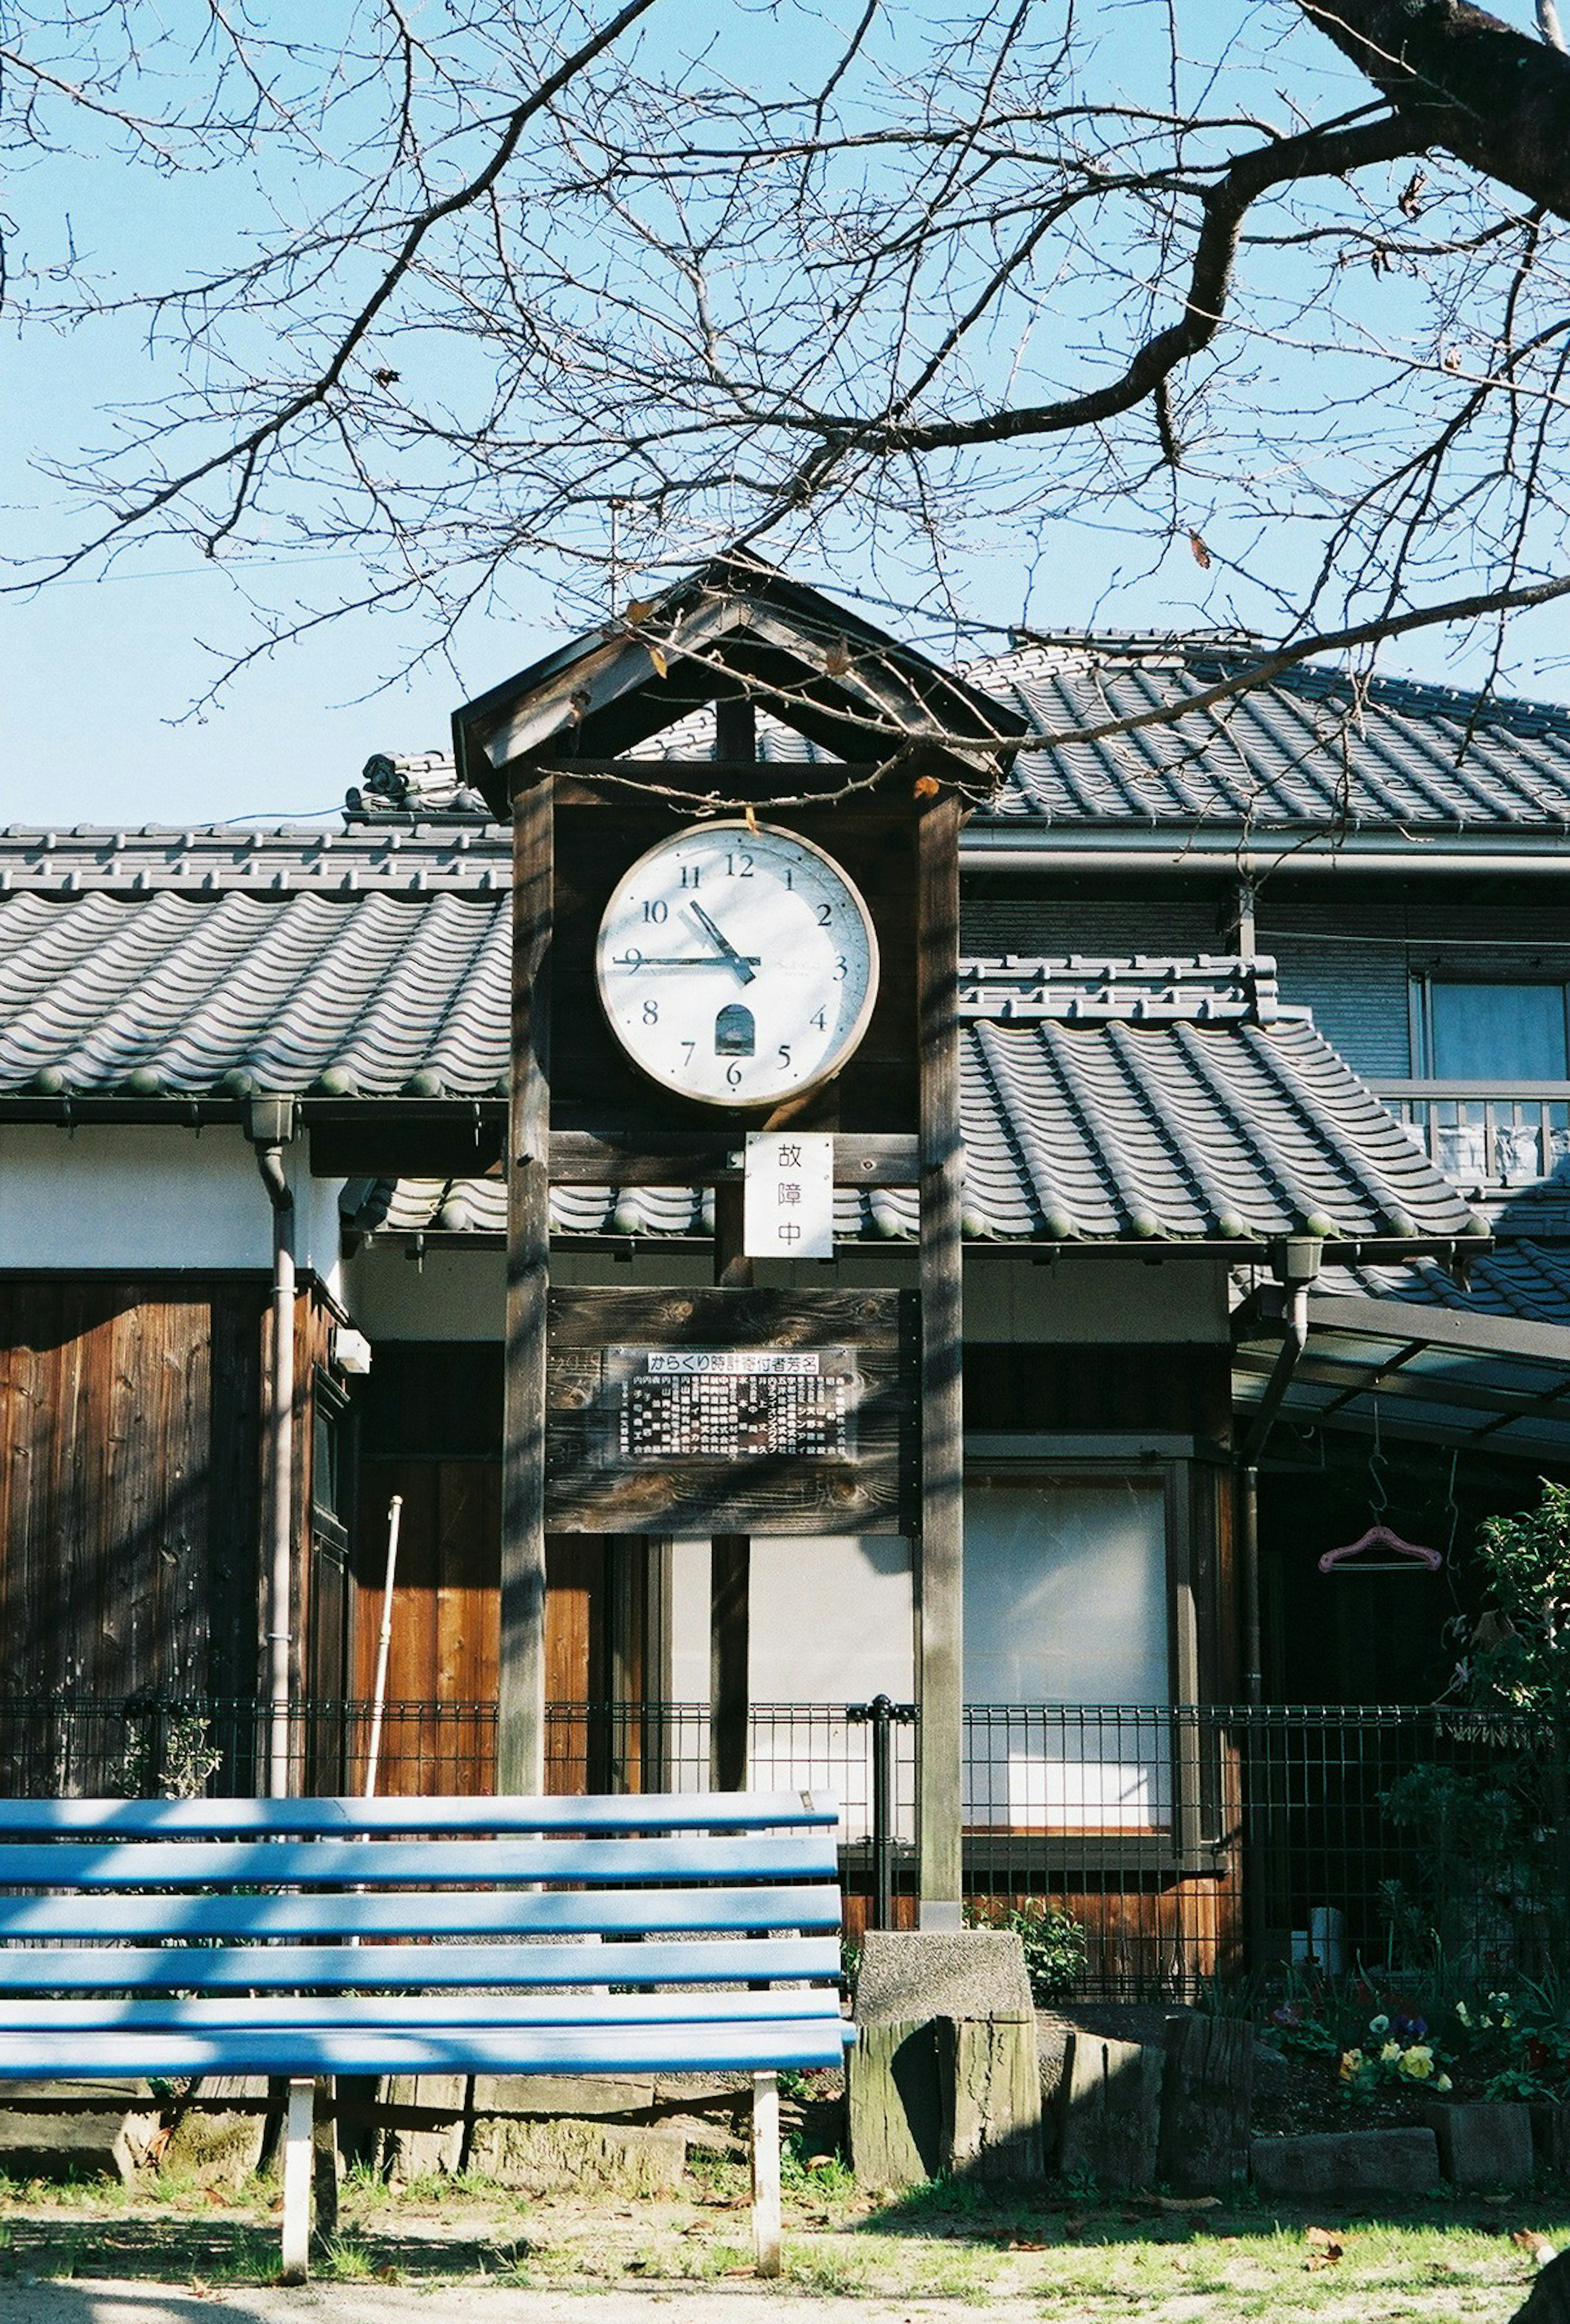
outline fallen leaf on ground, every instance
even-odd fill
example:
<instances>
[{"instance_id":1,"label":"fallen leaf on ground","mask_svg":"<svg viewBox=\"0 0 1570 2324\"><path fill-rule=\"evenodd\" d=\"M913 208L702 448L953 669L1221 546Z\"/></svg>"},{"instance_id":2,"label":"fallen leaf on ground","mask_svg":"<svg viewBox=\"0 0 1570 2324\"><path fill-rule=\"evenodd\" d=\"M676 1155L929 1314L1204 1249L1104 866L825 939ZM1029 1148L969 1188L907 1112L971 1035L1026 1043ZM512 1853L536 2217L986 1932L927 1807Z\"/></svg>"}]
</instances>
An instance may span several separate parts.
<instances>
[{"instance_id":1,"label":"fallen leaf on ground","mask_svg":"<svg viewBox=\"0 0 1570 2324\"><path fill-rule=\"evenodd\" d=\"M1308 2247L1305 2266L1310 2272L1319 2272L1333 2266L1344 2256L1344 2246L1334 2234L1316 2226L1309 2226L1306 2231L1306 2242Z\"/></svg>"},{"instance_id":2,"label":"fallen leaf on ground","mask_svg":"<svg viewBox=\"0 0 1570 2324\"><path fill-rule=\"evenodd\" d=\"M1545 2265L1556 2255L1556 2248L1546 2236L1534 2230L1523 2228L1513 2232L1510 2238L1513 2244L1529 2255L1538 2265Z\"/></svg>"},{"instance_id":3,"label":"fallen leaf on ground","mask_svg":"<svg viewBox=\"0 0 1570 2324\"><path fill-rule=\"evenodd\" d=\"M1013 2238L1005 2242L1003 2248L1012 2251L1020 2251L1039 2252L1050 2247L1042 2241L1018 2238Z\"/></svg>"}]
</instances>

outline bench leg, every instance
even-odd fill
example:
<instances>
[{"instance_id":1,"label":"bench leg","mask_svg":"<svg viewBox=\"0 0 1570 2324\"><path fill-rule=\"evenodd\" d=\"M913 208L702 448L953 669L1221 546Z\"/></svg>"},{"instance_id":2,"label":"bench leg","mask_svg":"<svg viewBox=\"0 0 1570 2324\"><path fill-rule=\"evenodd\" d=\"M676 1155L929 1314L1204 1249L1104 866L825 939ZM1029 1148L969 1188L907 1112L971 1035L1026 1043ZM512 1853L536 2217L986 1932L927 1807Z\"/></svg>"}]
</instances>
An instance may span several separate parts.
<instances>
[{"instance_id":1,"label":"bench leg","mask_svg":"<svg viewBox=\"0 0 1570 2324\"><path fill-rule=\"evenodd\" d=\"M311 2206L315 2084L312 2079L291 2079L288 2087L283 2160L283 2198L282 2279L285 2283L303 2283L308 2277Z\"/></svg>"},{"instance_id":2,"label":"bench leg","mask_svg":"<svg viewBox=\"0 0 1570 2324\"><path fill-rule=\"evenodd\" d=\"M771 2071L753 2075L752 2135L753 2217L756 2266L759 2276L778 2277L781 2265L781 2207L779 2096L777 2075Z\"/></svg>"}]
</instances>

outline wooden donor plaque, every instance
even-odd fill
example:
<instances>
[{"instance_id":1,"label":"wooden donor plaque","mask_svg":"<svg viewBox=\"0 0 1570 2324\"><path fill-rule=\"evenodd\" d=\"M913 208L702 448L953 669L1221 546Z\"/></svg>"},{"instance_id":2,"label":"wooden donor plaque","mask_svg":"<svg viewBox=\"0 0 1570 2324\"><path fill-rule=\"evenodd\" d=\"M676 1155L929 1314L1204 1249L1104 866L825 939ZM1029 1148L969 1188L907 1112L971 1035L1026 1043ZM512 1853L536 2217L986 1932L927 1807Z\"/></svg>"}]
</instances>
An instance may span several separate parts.
<instances>
[{"instance_id":1,"label":"wooden donor plaque","mask_svg":"<svg viewBox=\"0 0 1570 2324\"><path fill-rule=\"evenodd\" d=\"M887 1290L814 1293L721 1286L682 1289L552 1288L549 1304L546 1515L552 1530L682 1536L905 1533L917 1524L917 1318L914 1295Z\"/></svg>"}]
</instances>

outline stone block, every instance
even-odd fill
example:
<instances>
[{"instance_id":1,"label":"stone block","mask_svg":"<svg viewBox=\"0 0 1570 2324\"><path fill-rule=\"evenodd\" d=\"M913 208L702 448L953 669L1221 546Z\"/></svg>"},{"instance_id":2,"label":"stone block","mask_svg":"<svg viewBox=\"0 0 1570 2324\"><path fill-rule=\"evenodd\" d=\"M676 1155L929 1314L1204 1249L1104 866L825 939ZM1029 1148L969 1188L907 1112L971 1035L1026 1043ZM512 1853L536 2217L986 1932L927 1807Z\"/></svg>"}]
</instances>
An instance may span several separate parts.
<instances>
[{"instance_id":1,"label":"stone block","mask_svg":"<svg viewBox=\"0 0 1570 2324\"><path fill-rule=\"evenodd\" d=\"M1535 2161L1538 2171L1548 2177L1560 2180L1570 2178L1570 2101L1540 2101L1532 2103L1530 2108Z\"/></svg>"},{"instance_id":2,"label":"stone block","mask_svg":"<svg viewBox=\"0 0 1570 2324\"><path fill-rule=\"evenodd\" d=\"M1458 2189L1473 2191L1518 2189L1531 2185L1535 2161L1530 2107L1520 2102L1436 2103L1427 2109L1427 2118L1435 2135L1443 2173Z\"/></svg>"},{"instance_id":3,"label":"stone block","mask_svg":"<svg viewBox=\"0 0 1570 2324\"><path fill-rule=\"evenodd\" d=\"M1061 2172L1086 2174L1100 2189L1149 2189L1156 2183L1165 2061L1162 2051L1075 2030L1068 2034L1057 2090L1057 2164Z\"/></svg>"},{"instance_id":4,"label":"stone block","mask_svg":"<svg viewBox=\"0 0 1570 2324\"><path fill-rule=\"evenodd\" d=\"M896 2189L925 2183L945 2168L946 2152L942 2044L937 2020L860 2025L848 2061L848 2133L852 2165L859 2183L872 2189Z\"/></svg>"},{"instance_id":5,"label":"stone block","mask_svg":"<svg viewBox=\"0 0 1570 2324\"><path fill-rule=\"evenodd\" d=\"M1020 1937L1013 1932L974 1930L953 1932L867 1932L856 1982L854 2021L858 2026L917 2023L940 2017L956 2020L1030 2016L1034 2008Z\"/></svg>"},{"instance_id":6,"label":"stone block","mask_svg":"<svg viewBox=\"0 0 1570 2324\"><path fill-rule=\"evenodd\" d=\"M955 2174L990 2181L1039 2182L1044 2175L1041 2085L1035 2017L1032 2011L1022 2015L940 2021L940 2052L947 2048L952 2061L944 2076L947 2118L947 2166Z\"/></svg>"},{"instance_id":7,"label":"stone block","mask_svg":"<svg viewBox=\"0 0 1570 2324\"><path fill-rule=\"evenodd\" d=\"M1246 2180L1249 2165L1254 2040L1252 2027L1241 2021L1189 2015L1167 2020L1159 2164L1160 2181L1177 2194L1225 2193Z\"/></svg>"},{"instance_id":8,"label":"stone block","mask_svg":"<svg viewBox=\"0 0 1570 2324\"><path fill-rule=\"evenodd\" d=\"M1431 2129L1415 2127L1252 2139L1250 2151L1254 2186L1265 2197L1297 2200L1361 2195L1422 2195L1437 2186L1440 2177L1437 2144Z\"/></svg>"},{"instance_id":9,"label":"stone block","mask_svg":"<svg viewBox=\"0 0 1570 2324\"><path fill-rule=\"evenodd\" d=\"M478 2118L472 2128L467 2167L513 2190L538 2195L598 2186L642 2196L671 2196L681 2190L686 2162L686 2141L680 2133L665 2126L635 2127L578 2120L545 2121L505 2116Z\"/></svg>"},{"instance_id":10,"label":"stone block","mask_svg":"<svg viewBox=\"0 0 1570 2324\"><path fill-rule=\"evenodd\" d=\"M262 2161L266 2126L264 2111L244 2112L195 2106L185 2108L175 2123L160 2160L163 2170L193 2179L200 2186L220 2191L235 2191L257 2172Z\"/></svg>"},{"instance_id":11,"label":"stone block","mask_svg":"<svg viewBox=\"0 0 1570 2324\"><path fill-rule=\"evenodd\" d=\"M586 2117L636 2114L651 2110L656 2101L653 2078L614 2078L610 2076L484 2075L474 2077L471 2103L474 2114Z\"/></svg>"},{"instance_id":12,"label":"stone block","mask_svg":"<svg viewBox=\"0 0 1570 2324\"><path fill-rule=\"evenodd\" d=\"M0 2113L0 2170L15 2180L112 2177L128 2184L145 2159L162 2125L157 2112L130 2113L122 2106L96 2108L80 2106L61 2107L6 2106Z\"/></svg>"}]
</instances>

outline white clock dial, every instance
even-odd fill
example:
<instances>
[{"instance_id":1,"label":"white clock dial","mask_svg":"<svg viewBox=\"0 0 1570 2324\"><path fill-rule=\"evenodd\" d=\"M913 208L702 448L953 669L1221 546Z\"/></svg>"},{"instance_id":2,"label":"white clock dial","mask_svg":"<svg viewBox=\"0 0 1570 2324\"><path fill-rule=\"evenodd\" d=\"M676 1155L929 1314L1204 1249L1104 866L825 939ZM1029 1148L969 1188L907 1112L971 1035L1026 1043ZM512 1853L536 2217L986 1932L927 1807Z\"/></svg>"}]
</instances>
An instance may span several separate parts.
<instances>
[{"instance_id":1,"label":"white clock dial","mask_svg":"<svg viewBox=\"0 0 1570 2324\"><path fill-rule=\"evenodd\" d=\"M610 1025L633 1061L657 1083L700 1102L743 1109L777 1103L828 1078L845 1064L864 1034L877 994L879 949L868 909L852 881L821 848L781 828L727 821L697 825L660 843L631 867L610 897L600 928L596 959L598 987Z\"/></svg>"}]
</instances>

